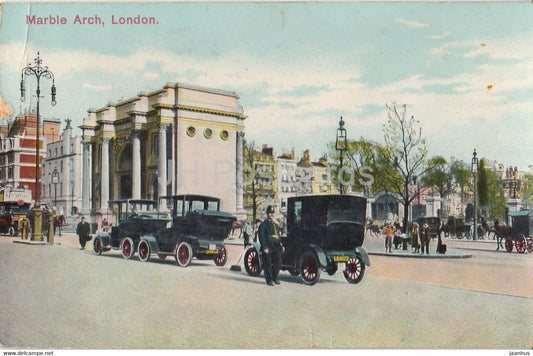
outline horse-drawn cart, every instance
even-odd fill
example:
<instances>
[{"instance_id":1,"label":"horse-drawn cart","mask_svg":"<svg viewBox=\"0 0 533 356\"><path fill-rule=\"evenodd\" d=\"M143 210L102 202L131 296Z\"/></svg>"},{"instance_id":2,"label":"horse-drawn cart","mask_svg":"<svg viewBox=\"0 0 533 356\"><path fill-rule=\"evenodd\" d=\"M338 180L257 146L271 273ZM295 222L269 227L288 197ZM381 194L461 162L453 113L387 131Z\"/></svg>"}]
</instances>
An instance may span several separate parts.
<instances>
[{"instance_id":1,"label":"horse-drawn cart","mask_svg":"<svg viewBox=\"0 0 533 356\"><path fill-rule=\"evenodd\" d=\"M528 211L517 211L508 213L511 219L510 226L501 226L497 220L495 223L494 228L491 232L495 234L497 238L497 251L501 246L503 249L502 242L504 240L505 249L510 253L513 249L513 245L518 253L523 253L526 251L533 252L533 241L532 237L533 233L533 215Z\"/></svg>"}]
</instances>

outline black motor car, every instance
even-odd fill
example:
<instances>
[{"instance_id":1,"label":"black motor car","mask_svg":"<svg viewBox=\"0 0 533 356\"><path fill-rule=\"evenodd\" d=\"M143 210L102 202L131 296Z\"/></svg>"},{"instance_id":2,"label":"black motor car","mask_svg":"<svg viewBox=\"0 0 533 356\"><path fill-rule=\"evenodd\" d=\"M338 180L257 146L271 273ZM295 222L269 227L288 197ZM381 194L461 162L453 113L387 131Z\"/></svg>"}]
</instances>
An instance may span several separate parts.
<instances>
[{"instance_id":1,"label":"black motor car","mask_svg":"<svg viewBox=\"0 0 533 356\"><path fill-rule=\"evenodd\" d=\"M148 260L152 253L156 253L161 259L165 259L168 255L173 255L178 265L185 267L189 265L193 257L204 260L213 260L217 266L223 266L227 260L227 253L223 243L236 219L233 215L220 211L220 199L199 195L177 195L160 197L157 211L139 212L130 216L116 227L112 228L111 234L100 233L95 236L94 249L98 255L109 246L113 247L120 246L123 258L131 258L136 251L140 260L144 262Z\"/></svg>"},{"instance_id":2,"label":"black motor car","mask_svg":"<svg viewBox=\"0 0 533 356\"><path fill-rule=\"evenodd\" d=\"M416 221L419 225L420 229L427 221L430 230L430 234L431 238L435 238L439 235L440 231L441 223L440 219L437 217L419 217Z\"/></svg>"},{"instance_id":3,"label":"black motor car","mask_svg":"<svg viewBox=\"0 0 533 356\"><path fill-rule=\"evenodd\" d=\"M287 235L282 237L283 251L282 255L281 270L287 270L294 275L298 275L303 283L313 286L318 280L323 269L330 275L336 273L339 263L345 264L344 277L350 283L359 283L363 278L366 266L370 265L368 255L363 246L366 209L366 198L346 195L312 195L308 196L292 197L288 199L287 216ZM262 272L259 243L254 243L245 253L244 264L248 275L257 276Z\"/></svg>"}]
</instances>

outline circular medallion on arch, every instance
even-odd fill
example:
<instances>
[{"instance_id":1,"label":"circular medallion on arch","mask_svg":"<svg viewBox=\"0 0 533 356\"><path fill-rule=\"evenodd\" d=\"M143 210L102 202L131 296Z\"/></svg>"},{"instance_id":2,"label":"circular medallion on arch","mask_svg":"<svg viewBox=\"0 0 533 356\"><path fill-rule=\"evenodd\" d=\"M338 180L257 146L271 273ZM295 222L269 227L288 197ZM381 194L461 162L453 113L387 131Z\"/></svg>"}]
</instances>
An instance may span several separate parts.
<instances>
[{"instance_id":1,"label":"circular medallion on arch","mask_svg":"<svg viewBox=\"0 0 533 356\"><path fill-rule=\"evenodd\" d=\"M192 137L196 134L196 130L193 126L189 126L186 130L188 136Z\"/></svg>"},{"instance_id":2,"label":"circular medallion on arch","mask_svg":"<svg viewBox=\"0 0 533 356\"><path fill-rule=\"evenodd\" d=\"M212 136L212 130L208 128L207 127L204 131L204 134L205 138L210 139Z\"/></svg>"},{"instance_id":3,"label":"circular medallion on arch","mask_svg":"<svg viewBox=\"0 0 533 356\"><path fill-rule=\"evenodd\" d=\"M220 136L222 140L227 140L229 138L229 134L227 130L221 130L220 132Z\"/></svg>"}]
</instances>

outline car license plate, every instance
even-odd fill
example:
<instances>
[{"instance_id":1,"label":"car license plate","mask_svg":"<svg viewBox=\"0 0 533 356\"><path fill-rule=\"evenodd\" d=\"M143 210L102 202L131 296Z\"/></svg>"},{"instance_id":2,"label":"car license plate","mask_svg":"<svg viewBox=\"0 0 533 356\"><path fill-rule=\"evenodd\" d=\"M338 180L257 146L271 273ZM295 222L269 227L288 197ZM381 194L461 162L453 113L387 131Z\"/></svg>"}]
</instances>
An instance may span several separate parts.
<instances>
[{"instance_id":1,"label":"car license plate","mask_svg":"<svg viewBox=\"0 0 533 356\"><path fill-rule=\"evenodd\" d=\"M206 250L205 253L208 254L218 254L218 251L216 250Z\"/></svg>"},{"instance_id":2,"label":"car license plate","mask_svg":"<svg viewBox=\"0 0 533 356\"><path fill-rule=\"evenodd\" d=\"M347 262L349 260L349 256L334 256L333 258L334 262Z\"/></svg>"}]
</instances>

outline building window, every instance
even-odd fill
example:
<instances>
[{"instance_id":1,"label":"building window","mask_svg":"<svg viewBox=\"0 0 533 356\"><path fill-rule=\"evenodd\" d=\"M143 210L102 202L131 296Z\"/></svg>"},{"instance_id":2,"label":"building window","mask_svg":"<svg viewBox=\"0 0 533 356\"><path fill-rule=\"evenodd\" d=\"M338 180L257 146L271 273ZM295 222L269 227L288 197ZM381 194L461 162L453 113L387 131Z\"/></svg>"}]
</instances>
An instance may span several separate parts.
<instances>
[{"instance_id":1,"label":"building window","mask_svg":"<svg viewBox=\"0 0 533 356\"><path fill-rule=\"evenodd\" d=\"M227 140L229 138L229 134L227 130L221 130L220 132L220 136L223 140Z\"/></svg>"},{"instance_id":2,"label":"building window","mask_svg":"<svg viewBox=\"0 0 533 356\"><path fill-rule=\"evenodd\" d=\"M212 136L212 130L208 128L207 127L204 131L204 136L208 139L210 139Z\"/></svg>"},{"instance_id":3,"label":"building window","mask_svg":"<svg viewBox=\"0 0 533 356\"><path fill-rule=\"evenodd\" d=\"M14 175L14 173L13 166L9 166L8 169L8 179L13 179Z\"/></svg>"},{"instance_id":4,"label":"building window","mask_svg":"<svg viewBox=\"0 0 533 356\"><path fill-rule=\"evenodd\" d=\"M193 137L196 133L196 131L194 127L190 126L186 129L186 131L188 136Z\"/></svg>"},{"instance_id":5,"label":"building window","mask_svg":"<svg viewBox=\"0 0 533 356\"><path fill-rule=\"evenodd\" d=\"M151 134L151 151L153 155L157 155L158 153L158 133L156 132Z\"/></svg>"}]
</instances>

